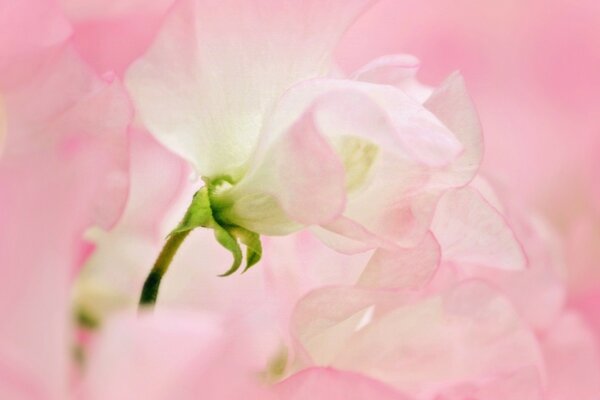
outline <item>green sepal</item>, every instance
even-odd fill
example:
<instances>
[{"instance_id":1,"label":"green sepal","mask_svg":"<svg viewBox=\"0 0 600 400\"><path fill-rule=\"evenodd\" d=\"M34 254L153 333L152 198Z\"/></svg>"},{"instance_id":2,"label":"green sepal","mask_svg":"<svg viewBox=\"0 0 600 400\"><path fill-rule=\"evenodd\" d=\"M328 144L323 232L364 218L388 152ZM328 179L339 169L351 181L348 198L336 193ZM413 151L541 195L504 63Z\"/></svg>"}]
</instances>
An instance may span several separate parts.
<instances>
[{"instance_id":1,"label":"green sepal","mask_svg":"<svg viewBox=\"0 0 600 400\"><path fill-rule=\"evenodd\" d=\"M213 229L216 240L233 255L233 262L230 268L224 273L218 276L228 276L236 272L239 268L243 260L243 254L240 246L238 240L246 246L246 264L244 272L254 265L261 259L262 253L262 248L259 235L238 226L223 226L216 220L211 206L210 193L210 186L205 186L198 191L194 196L192 202L182 220L179 224L168 236L189 231L199 227L203 227Z\"/></svg>"},{"instance_id":2,"label":"green sepal","mask_svg":"<svg viewBox=\"0 0 600 400\"><path fill-rule=\"evenodd\" d=\"M243 272L245 272L254 265L258 263L262 256L262 246L260 236L256 233L240 227L234 227L229 230L231 234L237 238L240 242L246 246L246 265Z\"/></svg>"},{"instance_id":3,"label":"green sepal","mask_svg":"<svg viewBox=\"0 0 600 400\"><path fill-rule=\"evenodd\" d=\"M215 225L213 228L215 237L220 244L225 248L231 252L234 258L233 263L229 270L219 276L223 277L228 276L232 274L238 270L242 262L243 257L241 249L235 237L230 234L226 229L215 223Z\"/></svg>"}]
</instances>

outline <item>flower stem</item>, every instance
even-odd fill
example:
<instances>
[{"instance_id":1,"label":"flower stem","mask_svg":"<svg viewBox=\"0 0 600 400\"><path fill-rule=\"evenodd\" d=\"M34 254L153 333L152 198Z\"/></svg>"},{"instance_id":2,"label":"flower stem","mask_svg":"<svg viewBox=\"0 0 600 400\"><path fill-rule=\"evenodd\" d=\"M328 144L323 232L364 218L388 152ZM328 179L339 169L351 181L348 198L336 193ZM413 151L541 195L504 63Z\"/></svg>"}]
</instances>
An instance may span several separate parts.
<instances>
[{"instance_id":1,"label":"flower stem","mask_svg":"<svg viewBox=\"0 0 600 400\"><path fill-rule=\"evenodd\" d=\"M145 281L143 287L139 302L139 307L153 308L156 302L160 285L162 278L168 269L178 249L190 232L190 230L180 232L176 232L170 235L154 264L153 267Z\"/></svg>"}]
</instances>

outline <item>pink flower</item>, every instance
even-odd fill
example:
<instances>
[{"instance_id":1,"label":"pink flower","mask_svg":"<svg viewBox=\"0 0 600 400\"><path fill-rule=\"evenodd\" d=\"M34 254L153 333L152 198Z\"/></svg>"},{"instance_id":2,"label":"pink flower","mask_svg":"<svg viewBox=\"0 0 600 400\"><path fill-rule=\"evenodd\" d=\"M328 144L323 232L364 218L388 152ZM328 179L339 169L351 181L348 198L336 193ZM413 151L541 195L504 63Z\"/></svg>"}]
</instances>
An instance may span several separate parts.
<instances>
[{"instance_id":1,"label":"pink flower","mask_svg":"<svg viewBox=\"0 0 600 400\"><path fill-rule=\"evenodd\" d=\"M461 75L453 74L434 90L416 80L419 63L413 56L393 55L376 59L349 75L336 70L331 52L344 31L371 2L366 0L289 1L261 0L44 1L0 2L0 270L0 399L246 399L547 400L594 400L600 392L599 342L583 317L596 311L598 294L569 298L560 239L544 221L516 206L510 196L477 175L482 155L481 126ZM217 278L225 253L205 231L194 231L174 261L155 313L137 313L138 292L162 238L198 187L181 155L207 181L210 216L226 227L275 236L265 239L263 267L228 279ZM131 129L132 105L118 78L124 75L143 124L155 138L139 127ZM594 240L584 224L578 238Z\"/></svg>"}]
</instances>

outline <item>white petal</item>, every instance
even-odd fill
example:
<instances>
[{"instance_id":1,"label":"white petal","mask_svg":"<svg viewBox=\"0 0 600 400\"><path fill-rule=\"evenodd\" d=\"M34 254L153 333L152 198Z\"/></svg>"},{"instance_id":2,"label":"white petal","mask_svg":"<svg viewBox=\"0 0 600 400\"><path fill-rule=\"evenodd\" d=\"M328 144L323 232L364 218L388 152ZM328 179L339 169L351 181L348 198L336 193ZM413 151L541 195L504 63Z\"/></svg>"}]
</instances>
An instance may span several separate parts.
<instances>
[{"instance_id":1,"label":"white petal","mask_svg":"<svg viewBox=\"0 0 600 400\"><path fill-rule=\"evenodd\" d=\"M301 80L326 74L330 67L330 53L342 33L358 14L369 4L370 0L328 0L286 1L264 0L182 0L175 6L150 50L127 73L127 83L142 119L148 128L165 145L194 164L200 174L211 177L235 173L247 160L256 144L264 115L278 97L292 84Z\"/></svg>"},{"instance_id":2,"label":"white petal","mask_svg":"<svg viewBox=\"0 0 600 400\"><path fill-rule=\"evenodd\" d=\"M369 233L371 226L381 227L381 210L402 206L395 216L407 215L412 223L395 229L413 230L412 221L418 220L419 242L427 229L423 222L429 222L431 206L425 214L421 209L407 212L408 202L428 204L430 196L413 193L427 180L430 168L450 164L462 149L452 134L435 116L401 91L391 86L344 80L316 79L301 83L288 91L277 104L265 127L259 146L249 166L249 173L225 195L234 203L234 215L230 219L232 223L248 223L249 218L255 221L252 227L245 225L248 229L264 229L255 224L275 215L288 215L290 219L303 224L322 224L325 228L344 212L353 219L354 215L367 215L349 232L347 222L330 230L363 241L366 236L375 236L371 242L385 241L388 232L380 229ZM314 147L310 156L294 143L300 139L308 143L312 136L322 144ZM345 192L337 187L344 179L346 191L359 202L347 205L345 210L339 207ZM309 190L291 190L294 182L312 182ZM293 170L293 179L283 177L285 171ZM344 165L341 178L334 165ZM278 201L268 200L259 193L267 193ZM374 191L371 180L374 176L378 181ZM298 201L295 205L289 202L290 198ZM317 203L319 207L307 207ZM396 220L399 225L406 221ZM372 218L368 213L377 213ZM250 218L245 213L253 213ZM313 215L302 214L308 211Z\"/></svg>"},{"instance_id":3,"label":"white petal","mask_svg":"<svg viewBox=\"0 0 600 400\"><path fill-rule=\"evenodd\" d=\"M249 178L243 180L226 194L225 203L232 204L231 209L224 209L220 216L226 220L256 232L272 235L286 233L303 225L314 225L329 222L342 213L345 205L344 169L327 140L317 128L310 110L273 144Z\"/></svg>"},{"instance_id":4,"label":"white petal","mask_svg":"<svg viewBox=\"0 0 600 400\"><path fill-rule=\"evenodd\" d=\"M420 83L416 78L416 74L420 66L419 60L414 56L407 54L394 54L378 58L370 62L354 73L354 78L361 81L383 84L389 84L401 89L412 98L422 103L432 94L433 89Z\"/></svg>"},{"instance_id":5,"label":"white petal","mask_svg":"<svg viewBox=\"0 0 600 400\"><path fill-rule=\"evenodd\" d=\"M460 74L454 73L438 88L434 92L424 105L451 130L462 145L464 150L460 157L451 165L447 167L447 172L437 175L432 183L443 187L452 186L459 186L467 184L475 175L480 166L483 154L483 147L482 130L477 111L467 91L464 80Z\"/></svg>"}]
</instances>

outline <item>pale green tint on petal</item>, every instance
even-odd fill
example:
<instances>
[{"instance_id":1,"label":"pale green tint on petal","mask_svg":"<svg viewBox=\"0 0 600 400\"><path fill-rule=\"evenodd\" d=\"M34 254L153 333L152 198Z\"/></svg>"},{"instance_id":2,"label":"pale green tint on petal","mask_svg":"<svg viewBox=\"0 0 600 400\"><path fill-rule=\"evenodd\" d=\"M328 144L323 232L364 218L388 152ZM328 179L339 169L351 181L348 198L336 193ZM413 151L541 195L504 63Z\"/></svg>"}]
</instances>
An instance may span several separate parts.
<instances>
[{"instance_id":1,"label":"pale green tint on petal","mask_svg":"<svg viewBox=\"0 0 600 400\"><path fill-rule=\"evenodd\" d=\"M331 52L344 30L372 1L366 0L314 0L292 1L270 0L183 0L178 2L167 17L164 25L148 52L131 67L126 76L126 82L143 123L163 144L192 163L200 175L211 177L225 174L238 175L255 147L265 115L280 95L294 83L306 79L326 75L331 68Z\"/></svg>"},{"instance_id":2,"label":"pale green tint on petal","mask_svg":"<svg viewBox=\"0 0 600 400\"><path fill-rule=\"evenodd\" d=\"M357 189L363 185L367 179L379 152L379 147L375 144L367 140L354 136L343 136L336 140L336 149L341 159L344 166L346 178L346 189L349 193Z\"/></svg>"},{"instance_id":3,"label":"pale green tint on petal","mask_svg":"<svg viewBox=\"0 0 600 400\"><path fill-rule=\"evenodd\" d=\"M235 202L231 203L231 206L223 208L220 212L221 219L266 235L285 235L301 229L302 225L293 221L289 218L281 207L275 196L269 193L260 191L260 187L254 190L244 193L238 197L233 193L231 198L235 198ZM228 201L231 197L223 197Z\"/></svg>"},{"instance_id":4,"label":"pale green tint on petal","mask_svg":"<svg viewBox=\"0 0 600 400\"><path fill-rule=\"evenodd\" d=\"M252 231L269 235L287 234L304 226L327 223L340 215L344 208L346 195L344 168L329 140L321 133L316 125L312 111L308 109L289 129L279 135L245 178L222 195L221 199L233 205L222 212L228 222L242 226Z\"/></svg>"}]
</instances>

